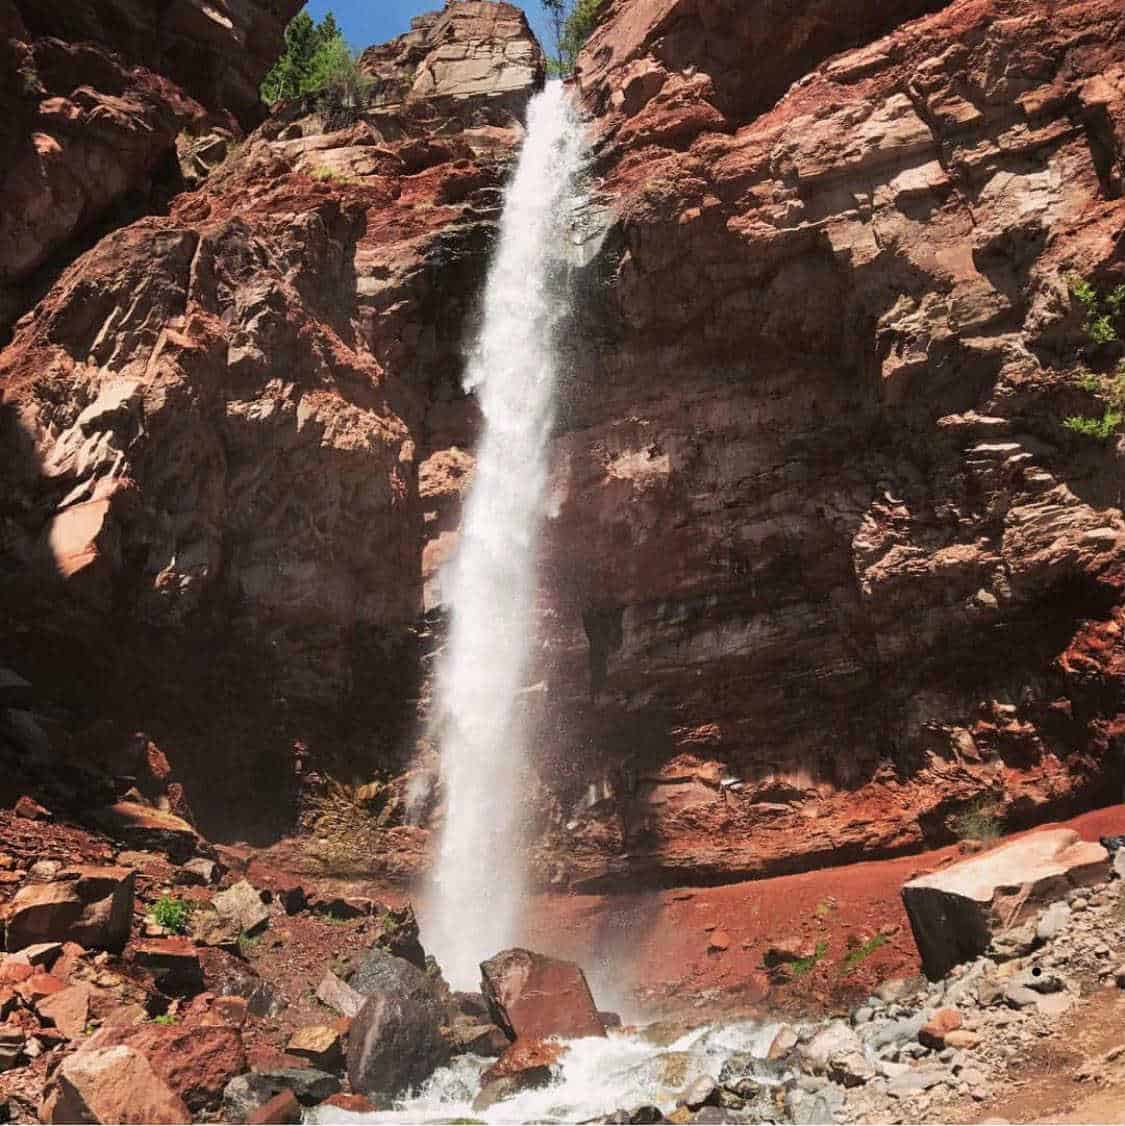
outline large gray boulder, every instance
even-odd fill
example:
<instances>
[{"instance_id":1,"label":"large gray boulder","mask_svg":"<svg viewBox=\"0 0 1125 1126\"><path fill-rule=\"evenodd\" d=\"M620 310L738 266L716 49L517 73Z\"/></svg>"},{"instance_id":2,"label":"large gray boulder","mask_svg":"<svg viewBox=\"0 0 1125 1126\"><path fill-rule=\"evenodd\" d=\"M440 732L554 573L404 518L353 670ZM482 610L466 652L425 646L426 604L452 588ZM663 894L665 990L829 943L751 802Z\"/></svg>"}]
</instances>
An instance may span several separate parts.
<instances>
[{"instance_id":1,"label":"large gray boulder","mask_svg":"<svg viewBox=\"0 0 1125 1126\"><path fill-rule=\"evenodd\" d=\"M1073 888L1100 883L1108 878L1109 856L1102 844L1082 840L1073 830L1059 829L1034 833L935 873L907 882L901 892L926 975L934 980L941 978L955 965L979 956L989 947L994 935L1035 917L1045 904L1061 899Z\"/></svg>"},{"instance_id":2,"label":"large gray boulder","mask_svg":"<svg viewBox=\"0 0 1125 1126\"><path fill-rule=\"evenodd\" d=\"M422 1082L450 1058L450 1049L441 1031L447 1019L446 1000L441 985L404 960L377 949L368 952L349 980L350 987L367 998L351 1024L347 1064L348 1076L354 1091L389 1100Z\"/></svg>"}]
</instances>

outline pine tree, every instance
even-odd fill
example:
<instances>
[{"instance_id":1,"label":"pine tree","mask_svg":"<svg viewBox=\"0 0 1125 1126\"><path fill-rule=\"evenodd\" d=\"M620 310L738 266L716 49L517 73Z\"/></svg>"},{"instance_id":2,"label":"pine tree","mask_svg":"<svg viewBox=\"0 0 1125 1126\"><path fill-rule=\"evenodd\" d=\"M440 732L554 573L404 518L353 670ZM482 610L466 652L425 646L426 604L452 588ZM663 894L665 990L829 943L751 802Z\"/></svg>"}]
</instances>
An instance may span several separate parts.
<instances>
[{"instance_id":1,"label":"pine tree","mask_svg":"<svg viewBox=\"0 0 1125 1126\"><path fill-rule=\"evenodd\" d=\"M261 86L261 97L269 104L314 92L333 89L349 100L357 99L368 83L356 66L355 59L332 12L328 12L317 25L304 9L292 19L285 32L285 51L267 74Z\"/></svg>"}]
</instances>

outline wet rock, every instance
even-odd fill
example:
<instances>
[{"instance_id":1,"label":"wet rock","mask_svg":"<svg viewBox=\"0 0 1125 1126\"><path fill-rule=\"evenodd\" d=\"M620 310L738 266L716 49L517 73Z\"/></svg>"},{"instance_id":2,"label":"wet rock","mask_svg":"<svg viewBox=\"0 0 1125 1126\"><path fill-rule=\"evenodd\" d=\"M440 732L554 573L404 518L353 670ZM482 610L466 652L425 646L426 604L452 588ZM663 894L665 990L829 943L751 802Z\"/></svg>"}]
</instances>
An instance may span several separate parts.
<instances>
[{"instance_id":1,"label":"wet rock","mask_svg":"<svg viewBox=\"0 0 1125 1126\"><path fill-rule=\"evenodd\" d=\"M473 1102L474 1111L480 1112L525 1090L548 1086L553 1076L552 1069L563 1052L561 1043L548 1041L518 1041L508 1047L494 1065L481 1075L481 1090Z\"/></svg>"},{"instance_id":2,"label":"wet rock","mask_svg":"<svg viewBox=\"0 0 1125 1126\"><path fill-rule=\"evenodd\" d=\"M458 1021L447 1031L447 1040L453 1053L458 1054L468 1053L486 1058L498 1057L506 1051L511 1043L506 1034L497 1026L491 1023L469 1023Z\"/></svg>"},{"instance_id":3,"label":"wet rock","mask_svg":"<svg viewBox=\"0 0 1125 1126\"><path fill-rule=\"evenodd\" d=\"M365 998L362 994L343 981L331 971L326 971L316 990L317 999L338 1013L348 1017L355 1017L363 1005Z\"/></svg>"},{"instance_id":4,"label":"wet rock","mask_svg":"<svg viewBox=\"0 0 1125 1126\"><path fill-rule=\"evenodd\" d=\"M84 1051L66 1057L59 1066L48 1089L41 1112L41 1119L47 1123L123 1123L181 1124L191 1123L191 1114L187 1106L157 1075L143 1054L126 1045Z\"/></svg>"},{"instance_id":5,"label":"wet rock","mask_svg":"<svg viewBox=\"0 0 1125 1126\"><path fill-rule=\"evenodd\" d=\"M1059 829L1036 832L981 855L905 884L901 892L926 974L934 979L942 978L954 965L978 956L987 949L1002 920L1008 925L1022 923L1045 903L1064 897L1071 888L1104 881L1108 870L1108 854L1101 845L1083 841L1074 830Z\"/></svg>"},{"instance_id":6,"label":"wet rock","mask_svg":"<svg viewBox=\"0 0 1125 1126\"><path fill-rule=\"evenodd\" d=\"M46 941L71 941L84 946L119 951L128 939L132 917L134 890L134 872L122 868L83 866L60 871L57 879L49 883L25 885L4 908L6 949L14 951Z\"/></svg>"},{"instance_id":7,"label":"wet rock","mask_svg":"<svg viewBox=\"0 0 1125 1126\"><path fill-rule=\"evenodd\" d=\"M300 1028L290 1037L285 1051L290 1055L306 1059L315 1067L324 1071L333 1071L343 1063L343 1046L339 1032L329 1026L316 1025Z\"/></svg>"},{"instance_id":8,"label":"wet rock","mask_svg":"<svg viewBox=\"0 0 1125 1126\"><path fill-rule=\"evenodd\" d=\"M290 1068L279 1068L254 1071L236 1076L227 1083L222 1096L222 1115L225 1122L245 1123L254 1111L282 1092L291 1091L303 1106L314 1106L340 1091L340 1081L334 1076L316 1069Z\"/></svg>"},{"instance_id":9,"label":"wet rock","mask_svg":"<svg viewBox=\"0 0 1125 1126\"><path fill-rule=\"evenodd\" d=\"M441 1032L446 1013L444 998L435 982L410 963L378 950L368 952L348 983L367 998L353 1021L349 1035L347 1070L352 1089L358 1092L388 1100L424 1080L449 1057L449 1049Z\"/></svg>"},{"instance_id":10,"label":"wet rock","mask_svg":"<svg viewBox=\"0 0 1125 1126\"><path fill-rule=\"evenodd\" d=\"M271 1098L252 1112L246 1120L249 1126L270 1126L270 1124L298 1124L302 1122L302 1112L301 1105L291 1090L284 1090Z\"/></svg>"},{"instance_id":11,"label":"wet rock","mask_svg":"<svg viewBox=\"0 0 1125 1126\"><path fill-rule=\"evenodd\" d=\"M512 949L497 955L482 964L482 990L487 1000L493 1020L513 1039L541 1040L552 1037L573 1038L606 1035L605 1030L582 970L573 963L551 958L522 949Z\"/></svg>"},{"instance_id":12,"label":"wet rock","mask_svg":"<svg viewBox=\"0 0 1125 1126\"><path fill-rule=\"evenodd\" d=\"M263 1018L275 1016L283 1012L286 1006L286 1000L274 986L264 981L258 981L251 990L247 998L248 1011L253 1016Z\"/></svg>"}]
</instances>

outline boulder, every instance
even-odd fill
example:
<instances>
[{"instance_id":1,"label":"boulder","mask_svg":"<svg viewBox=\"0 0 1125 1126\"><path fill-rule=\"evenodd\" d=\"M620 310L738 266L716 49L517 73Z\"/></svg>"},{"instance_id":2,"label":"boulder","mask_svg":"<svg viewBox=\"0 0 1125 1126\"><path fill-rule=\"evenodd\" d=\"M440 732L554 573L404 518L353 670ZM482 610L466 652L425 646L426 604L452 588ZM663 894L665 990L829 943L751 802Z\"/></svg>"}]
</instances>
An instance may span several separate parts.
<instances>
[{"instance_id":1,"label":"boulder","mask_svg":"<svg viewBox=\"0 0 1125 1126\"><path fill-rule=\"evenodd\" d=\"M437 984L410 963L380 951L369 951L349 982L367 999L354 1019L349 1034L347 1072L353 1091L389 1099L422 1082L449 1057L449 1048L442 1034L446 1013L444 998Z\"/></svg>"},{"instance_id":2,"label":"boulder","mask_svg":"<svg viewBox=\"0 0 1125 1126\"><path fill-rule=\"evenodd\" d=\"M4 909L6 950L15 951L36 943L73 941L83 946L120 951L128 939L132 917L134 893L134 873L126 868L82 866L60 871L57 879L45 884L30 884L23 887Z\"/></svg>"},{"instance_id":3,"label":"boulder","mask_svg":"<svg viewBox=\"0 0 1125 1126\"><path fill-rule=\"evenodd\" d=\"M177 863L184 863L197 852L203 843L195 829L180 816L133 801L121 801L96 811L94 818L107 833L134 849L164 852Z\"/></svg>"},{"instance_id":4,"label":"boulder","mask_svg":"<svg viewBox=\"0 0 1125 1126\"><path fill-rule=\"evenodd\" d=\"M275 1069L254 1071L236 1076L225 1087L222 1097L221 1119L225 1122L245 1123L257 1109L284 1091L290 1091L303 1106L314 1106L340 1091L340 1081L334 1076L314 1069L292 1068Z\"/></svg>"},{"instance_id":5,"label":"boulder","mask_svg":"<svg viewBox=\"0 0 1125 1126\"><path fill-rule=\"evenodd\" d=\"M908 882L901 891L925 972L932 980L943 977L954 965L980 955L988 948L994 932L1018 925L1033 917L1046 904L1065 897L1072 888L1091 885L1107 879L1109 859L1106 849L1098 843L1082 841L1074 830L1060 829L1034 833L940 871Z\"/></svg>"},{"instance_id":6,"label":"boulder","mask_svg":"<svg viewBox=\"0 0 1125 1126\"><path fill-rule=\"evenodd\" d=\"M473 1110L479 1112L524 1090L546 1086L551 1082L553 1069L564 1049L558 1041L524 1040L511 1044L495 1064L481 1075L481 1090L474 1100Z\"/></svg>"},{"instance_id":7,"label":"boulder","mask_svg":"<svg viewBox=\"0 0 1125 1126\"><path fill-rule=\"evenodd\" d=\"M286 1047L286 1054L305 1059L316 1068L327 1071L333 1071L343 1060L343 1050L341 1037L338 1031L326 1025L312 1025L298 1029L290 1038Z\"/></svg>"},{"instance_id":8,"label":"boulder","mask_svg":"<svg viewBox=\"0 0 1125 1126\"><path fill-rule=\"evenodd\" d=\"M91 994L91 987L84 983L78 983L67 987L42 999L36 1006L36 1011L43 1022L57 1029L65 1037L70 1040L76 1039L84 1034L88 1023Z\"/></svg>"},{"instance_id":9,"label":"boulder","mask_svg":"<svg viewBox=\"0 0 1125 1126\"><path fill-rule=\"evenodd\" d=\"M216 1107L228 1083L247 1069L247 1058L240 1032L235 1028L225 1026L189 1025L163 1025L152 1023L141 1024L109 1024L96 1032L82 1052L123 1046L140 1053L163 1083L196 1113Z\"/></svg>"},{"instance_id":10,"label":"boulder","mask_svg":"<svg viewBox=\"0 0 1125 1126\"><path fill-rule=\"evenodd\" d=\"M356 1016L364 1004L365 997L330 971L327 971L316 989L316 997L324 1004L338 1013L349 1018Z\"/></svg>"},{"instance_id":11,"label":"boulder","mask_svg":"<svg viewBox=\"0 0 1125 1126\"><path fill-rule=\"evenodd\" d=\"M162 992L173 995L192 995L203 990L204 981L197 948L190 940L180 937L168 937L146 940L133 946L132 956L134 963L150 972L157 986Z\"/></svg>"},{"instance_id":12,"label":"boulder","mask_svg":"<svg viewBox=\"0 0 1125 1126\"><path fill-rule=\"evenodd\" d=\"M262 930L268 923L270 916L269 909L262 900L261 893L246 880L242 880L213 897L212 903L220 918L239 934L252 935Z\"/></svg>"},{"instance_id":13,"label":"boulder","mask_svg":"<svg viewBox=\"0 0 1125 1126\"><path fill-rule=\"evenodd\" d=\"M191 1122L191 1114L187 1106L158 1076L142 1052L123 1045L79 1052L64 1058L55 1074L40 1112L41 1120L46 1123L151 1124L185 1124Z\"/></svg>"},{"instance_id":14,"label":"boulder","mask_svg":"<svg viewBox=\"0 0 1125 1126\"><path fill-rule=\"evenodd\" d=\"M523 949L511 949L495 956L481 965L482 989L494 1021L514 1040L540 1040L556 1037L567 1039L607 1035L582 970L576 964L548 957Z\"/></svg>"}]
</instances>

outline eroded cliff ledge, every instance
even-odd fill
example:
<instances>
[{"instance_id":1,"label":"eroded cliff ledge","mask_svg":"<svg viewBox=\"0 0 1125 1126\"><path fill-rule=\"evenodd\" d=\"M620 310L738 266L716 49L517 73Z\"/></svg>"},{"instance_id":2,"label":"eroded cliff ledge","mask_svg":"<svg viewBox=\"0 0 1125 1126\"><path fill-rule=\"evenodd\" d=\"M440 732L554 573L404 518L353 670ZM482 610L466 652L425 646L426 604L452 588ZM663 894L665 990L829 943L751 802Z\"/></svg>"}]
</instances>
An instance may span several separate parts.
<instances>
[{"instance_id":1,"label":"eroded cliff ledge","mask_svg":"<svg viewBox=\"0 0 1125 1126\"><path fill-rule=\"evenodd\" d=\"M1118 349L1090 350L1069 275L1106 287L1125 279L1123 13L1108 0L974 0L894 6L615 0L582 60L576 86L593 118L592 218L608 215L599 253L577 273L582 297L564 336L569 369L554 447L556 469L543 558L542 659L535 675L542 785L532 800L538 875L562 883L720 879L891 853L946 839L950 816L985 794L1012 825L1116 796L1125 719L1125 535L1121 443L1077 439L1060 420L1098 408L1080 373L1114 369ZM144 727L177 763L205 829L241 833L260 816L283 829L311 775L381 780L382 819L366 863L396 878L418 873L442 805L420 826L402 824L401 791L425 707L441 563L455 545L461 492L471 476L475 415L458 382L524 102L543 78L542 55L515 8L464 0L362 58L376 85L361 108L314 99L281 107L198 191L102 241L66 271L0 355L4 392L3 602L13 624L2 656L47 694L58 740L75 759Z\"/></svg>"},{"instance_id":2,"label":"eroded cliff ledge","mask_svg":"<svg viewBox=\"0 0 1125 1126\"><path fill-rule=\"evenodd\" d=\"M1066 415L1101 413L1076 381L1090 364L1113 370L1121 349L1089 350L1067 279L1076 274L1106 288L1125 279L1125 68L1121 6L1096 0L1047 5L1011 0L954 3L838 55L833 51L894 18L889 6L862 5L863 19L821 6L617 0L581 58L577 84L596 115L598 166L619 217L570 335L577 351L557 453L556 517L549 525L551 712L571 736L550 749L557 774L574 778L551 843L577 874L715 879L912 848L946 834L948 816L983 793L1015 824L1119 788L1123 713L1125 529L1121 519L1123 443L1075 440L1060 425Z\"/></svg>"}]
</instances>

